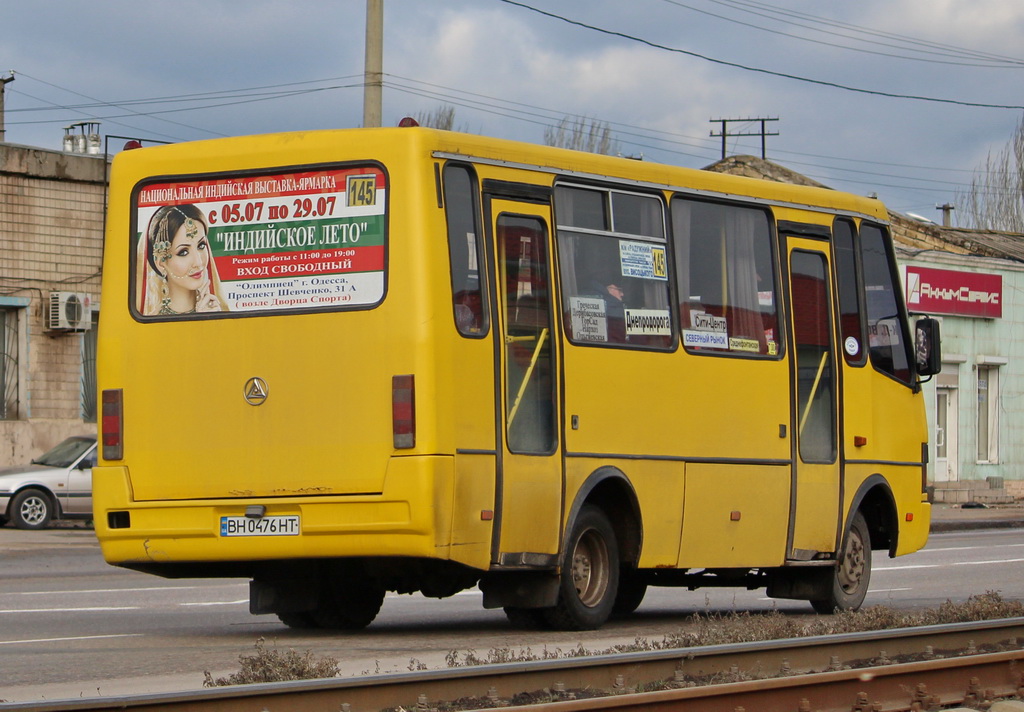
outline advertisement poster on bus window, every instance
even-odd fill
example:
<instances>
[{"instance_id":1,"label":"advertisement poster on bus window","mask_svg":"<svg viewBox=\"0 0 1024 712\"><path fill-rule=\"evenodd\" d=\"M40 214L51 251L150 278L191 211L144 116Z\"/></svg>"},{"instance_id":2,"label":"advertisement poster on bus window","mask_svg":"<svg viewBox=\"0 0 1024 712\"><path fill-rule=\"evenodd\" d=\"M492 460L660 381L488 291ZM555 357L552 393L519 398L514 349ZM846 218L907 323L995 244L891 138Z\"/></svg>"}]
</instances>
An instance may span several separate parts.
<instances>
[{"instance_id":1,"label":"advertisement poster on bus window","mask_svg":"<svg viewBox=\"0 0 1024 712\"><path fill-rule=\"evenodd\" d=\"M384 294L386 181L382 169L367 166L149 183L136 192L135 292L134 307L144 317L184 315L195 316L224 312L265 312L366 306L378 303Z\"/></svg>"}]
</instances>

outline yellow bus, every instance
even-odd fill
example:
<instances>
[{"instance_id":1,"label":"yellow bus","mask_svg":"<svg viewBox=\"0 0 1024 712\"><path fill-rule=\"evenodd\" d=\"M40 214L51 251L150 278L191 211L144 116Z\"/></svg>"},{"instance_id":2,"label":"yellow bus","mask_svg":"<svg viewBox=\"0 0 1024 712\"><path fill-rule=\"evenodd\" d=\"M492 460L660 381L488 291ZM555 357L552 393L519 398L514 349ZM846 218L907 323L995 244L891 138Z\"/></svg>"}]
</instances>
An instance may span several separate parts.
<instances>
[{"instance_id":1,"label":"yellow bus","mask_svg":"<svg viewBox=\"0 0 1024 712\"><path fill-rule=\"evenodd\" d=\"M931 512L925 495L927 435L920 381L936 370L939 335L934 320L908 321L883 208L879 201L836 192L410 126L240 137L124 151L112 167L98 348L102 457L94 472L96 530L108 563L166 577L250 578L250 609L295 627L362 628L374 620L388 591L442 598L478 586L486 608L503 608L512 624L588 630L637 608L649 586L762 588L772 597L808 600L818 612L858 608L867 592L873 550L896 556L916 551L926 543Z\"/></svg>"}]
</instances>

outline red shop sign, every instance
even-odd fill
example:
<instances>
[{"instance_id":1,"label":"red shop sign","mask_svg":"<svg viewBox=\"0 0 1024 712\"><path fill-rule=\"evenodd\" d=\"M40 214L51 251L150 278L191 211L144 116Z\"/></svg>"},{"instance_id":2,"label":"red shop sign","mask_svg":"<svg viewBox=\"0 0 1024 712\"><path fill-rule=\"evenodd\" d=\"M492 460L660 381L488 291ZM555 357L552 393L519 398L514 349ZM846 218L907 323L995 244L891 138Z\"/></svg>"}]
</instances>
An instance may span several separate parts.
<instances>
[{"instance_id":1,"label":"red shop sign","mask_svg":"<svg viewBox=\"0 0 1024 712\"><path fill-rule=\"evenodd\" d=\"M907 265L906 270L906 300L910 311L989 318L1000 318L1002 314L1002 275L936 269Z\"/></svg>"}]
</instances>

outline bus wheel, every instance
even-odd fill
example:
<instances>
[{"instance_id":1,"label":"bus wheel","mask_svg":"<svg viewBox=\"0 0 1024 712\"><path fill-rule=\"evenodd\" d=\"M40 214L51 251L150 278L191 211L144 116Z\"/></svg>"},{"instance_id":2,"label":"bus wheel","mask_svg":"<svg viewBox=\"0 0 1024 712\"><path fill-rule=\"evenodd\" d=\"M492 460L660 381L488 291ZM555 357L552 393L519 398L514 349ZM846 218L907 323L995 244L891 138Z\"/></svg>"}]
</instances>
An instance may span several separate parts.
<instances>
[{"instance_id":1,"label":"bus wheel","mask_svg":"<svg viewBox=\"0 0 1024 712\"><path fill-rule=\"evenodd\" d=\"M636 576L635 572L624 570L620 572L618 589L611 615L619 617L629 615L637 609L644 599L648 585Z\"/></svg>"},{"instance_id":2,"label":"bus wheel","mask_svg":"<svg viewBox=\"0 0 1024 712\"><path fill-rule=\"evenodd\" d=\"M819 613L826 614L848 610L857 610L861 605L867 593L871 571L871 548L870 535L866 522L861 513L857 512L854 516L850 530L846 538L838 563L831 576L831 587L827 598L811 601L812 608Z\"/></svg>"},{"instance_id":3,"label":"bus wheel","mask_svg":"<svg viewBox=\"0 0 1024 712\"><path fill-rule=\"evenodd\" d=\"M276 613L279 620L287 626L294 629L309 629L318 627L317 621L312 613L303 611L304 612Z\"/></svg>"},{"instance_id":4,"label":"bus wheel","mask_svg":"<svg viewBox=\"0 0 1024 712\"><path fill-rule=\"evenodd\" d=\"M360 630L369 625L380 611L385 595L385 590L376 584L365 581L350 582L335 580L327 586L320 607L310 615L319 627L330 629L347 630Z\"/></svg>"},{"instance_id":5,"label":"bus wheel","mask_svg":"<svg viewBox=\"0 0 1024 712\"><path fill-rule=\"evenodd\" d=\"M527 630L542 628L547 627L543 608L523 608L507 606L503 609L506 616L513 628Z\"/></svg>"},{"instance_id":6,"label":"bus wheel","mask_svg":"<svg viewBox=\"0 0 1024 712\"><path fill-rule=\"evenodd\" d=\"M558 604L543 611L544 618L554 628L562 630L585 630L598 628L608 619L615 601L619 576L618 550L615 534L606 516L598 507L587 505L582 508L569 537L561 567Z\"/></svg>"}]
</instances>

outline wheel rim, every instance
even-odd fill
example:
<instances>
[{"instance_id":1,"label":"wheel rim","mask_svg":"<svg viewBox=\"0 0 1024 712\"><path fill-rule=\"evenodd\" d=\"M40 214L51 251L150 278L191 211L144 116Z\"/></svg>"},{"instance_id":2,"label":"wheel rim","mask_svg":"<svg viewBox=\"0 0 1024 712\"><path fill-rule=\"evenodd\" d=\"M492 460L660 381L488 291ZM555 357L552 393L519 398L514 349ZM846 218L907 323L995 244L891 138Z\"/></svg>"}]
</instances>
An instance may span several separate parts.
<instances>
[{"instance_id":1,"label":"wheel rim","mask_svg":"<svg viewBox=\"0 0 1024 712\"><path fill-rule=\"evenodd\" d=\"M587 607L594 607L604 599L609 583L609 554L606 542L596 530L591 529L581 535L573 552L572 567L572 580L580 602Z\"/></svg>"},{"instance_id":2,"label":"wheel rim","mask_svg":"<svg viewBox=\"0 0 1024 712\"><path fill-rule=\"evenodd\" d=\"M25 499L22 503L19 512L23 521L31 525L37 525L45 521L47 510L47 505L39 496L32 496Z\"/></svg>"},{"instance_id":3,"label":"wheel rim","mask_svg":"<svg viewBox=\"0 0 1024 712\"><path fill-rule=\"evenodd\" d=\"M846 549L838 571L838 582L844 593L849 594L856 592L860 585L865 571L866 565L864 543L859 531L854 527L849 534Z\"/></svg>"}]
</instances>

